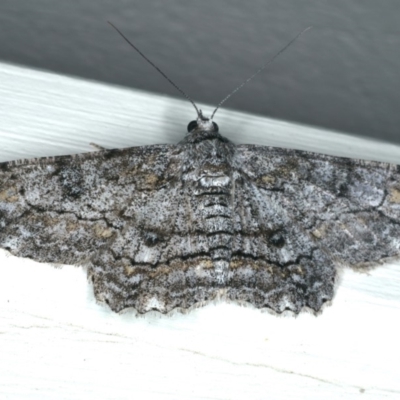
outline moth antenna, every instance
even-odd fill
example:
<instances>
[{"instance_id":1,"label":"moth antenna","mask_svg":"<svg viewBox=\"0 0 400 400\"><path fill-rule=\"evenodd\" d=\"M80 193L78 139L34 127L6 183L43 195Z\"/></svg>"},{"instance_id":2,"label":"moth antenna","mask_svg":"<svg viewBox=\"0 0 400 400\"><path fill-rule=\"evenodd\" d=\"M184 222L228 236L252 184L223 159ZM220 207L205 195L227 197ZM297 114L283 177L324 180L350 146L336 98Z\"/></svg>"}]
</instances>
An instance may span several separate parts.
<instances>
[{"instance_id":1,"label":"moth antenna","mask_svg":"<svg viewBox=\"0 0 400 400\"><path fill-rule=\"evenodd\" d=\"M217 111L221 106L224 103L233 95L238 91L246 84L250 81L256 76L260 73L270 64L281 54L295 42L299 37L312 28L312 26L309 26L302 31L298 34L287 44L270 59L259 68L255 73L245 80L237 87L222 100L217 106L211 116L210 120L212 120L214 116Z\"/></svg>"},{"instance_id":2,"label":"moth antenna","mask_svg":"<svg viewBox=\"0 0 400 400\"><path fill-rule=\"evenodd\" d=\"M144 59L155 69L174 87L188 100L191 102L195 109L199 117L199 118L203 119L202 114L197 107L193 100L176 84L159 68L148 58L122 33L118 28L109 21L107 21L110 26L115 29L118 34Z\"/></svg>"}]
</instances>

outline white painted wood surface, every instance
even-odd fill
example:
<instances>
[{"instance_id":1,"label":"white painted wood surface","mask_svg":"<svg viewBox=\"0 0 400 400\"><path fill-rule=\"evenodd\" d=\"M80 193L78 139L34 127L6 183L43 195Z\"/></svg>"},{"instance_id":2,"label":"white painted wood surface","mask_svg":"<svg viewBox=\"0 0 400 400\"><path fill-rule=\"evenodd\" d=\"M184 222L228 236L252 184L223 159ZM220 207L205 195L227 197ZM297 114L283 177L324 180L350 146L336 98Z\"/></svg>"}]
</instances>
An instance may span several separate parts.
<instances>
[{"instance_id":1,"label":"white painted wood surface","mask_svg":"<svg viewBox=\"0 0 400 400\"><path fill-rule=\"evenodd\" d=\"M334 301L319 317L306 313L295 318L289 315L279 317L247 307L218 302L185 314L162 316L155 314L138 317L133 313L115 314L96 302L82 269L71 266L60 268L13 257L1 250L0 255L0 399L289 399L357 399L400 399L400 348L398 344L400 333L400 262L385 265L364 274L344 270ZM179 141L186 131L186 124L196 116L189 103L177 100L4 64L0 64L0 161L30 157L93 151L90 141L106 147L118 147ZM215 119L224 135L239 143L253 143L312 150L332 154L400 163L400 148L345 135L225 110L221 110ZM207 114L213 107L203 107Z\"/></svg>"}]
</instances>

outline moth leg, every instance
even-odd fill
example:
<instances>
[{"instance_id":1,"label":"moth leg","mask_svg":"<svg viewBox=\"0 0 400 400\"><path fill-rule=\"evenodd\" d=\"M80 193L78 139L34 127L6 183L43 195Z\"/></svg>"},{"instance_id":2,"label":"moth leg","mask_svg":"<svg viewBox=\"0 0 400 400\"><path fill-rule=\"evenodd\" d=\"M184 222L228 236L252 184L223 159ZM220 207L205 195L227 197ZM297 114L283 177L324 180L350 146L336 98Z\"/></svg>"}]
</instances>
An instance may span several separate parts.
<instances>
[{"instance_id":1,"label":"moth leg","mask_svg":"<svg viewBox=\"0 0 400 400\"><path fill-rule=\"evenodd\" d=\"M101 151L106 150L108 149L104 147L92 142L88 143L93 147Z\"/></svg>"}]
</instances>

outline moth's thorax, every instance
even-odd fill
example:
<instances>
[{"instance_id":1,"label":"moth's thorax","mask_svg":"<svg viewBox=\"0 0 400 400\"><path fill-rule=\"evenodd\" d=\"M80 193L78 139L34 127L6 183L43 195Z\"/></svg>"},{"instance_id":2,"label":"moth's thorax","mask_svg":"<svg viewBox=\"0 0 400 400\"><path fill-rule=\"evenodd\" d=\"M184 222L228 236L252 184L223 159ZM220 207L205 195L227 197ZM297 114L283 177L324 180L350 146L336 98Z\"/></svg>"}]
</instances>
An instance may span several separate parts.
<instances>
[{"instance_id":1,"label":"moth's thorax","mask_svg":"<svg viewBox=\"0 0 400 400\"><path fill-rule=\"evenodd\" d=\"M201 173L202 171L211 167L213 170L220 169L226 172L230 171L232 169L234 162L236 147L232 142L222 136L218 132L204 131L193 131L180 143L183 147L183 150L185 154L183 158L185 161L183 167L183 171L197 171L197 173Z\"/></svg>"}]
</instances>

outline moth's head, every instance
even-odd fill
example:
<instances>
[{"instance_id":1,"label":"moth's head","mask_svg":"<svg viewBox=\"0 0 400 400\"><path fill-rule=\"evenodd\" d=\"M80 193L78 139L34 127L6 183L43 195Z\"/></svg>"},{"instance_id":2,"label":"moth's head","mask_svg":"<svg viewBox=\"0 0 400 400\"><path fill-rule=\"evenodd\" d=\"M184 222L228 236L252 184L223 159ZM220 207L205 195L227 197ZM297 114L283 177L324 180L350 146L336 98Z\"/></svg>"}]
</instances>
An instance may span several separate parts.
<instances>
[{"instance_id":1,"label":"moth's head","mask_svg":"<svg viewBox=\"0 0 400 400\"><path fill-rule=\"evenodd\" d=\"M194 120L189 123L187 127L187 131L190 133L194 131L202 131L213 132L218 133L219 129L218 125L210 119L203 116L203 115L200 109L200 111L197 120Z\"/></svg>"}]
</instances>

